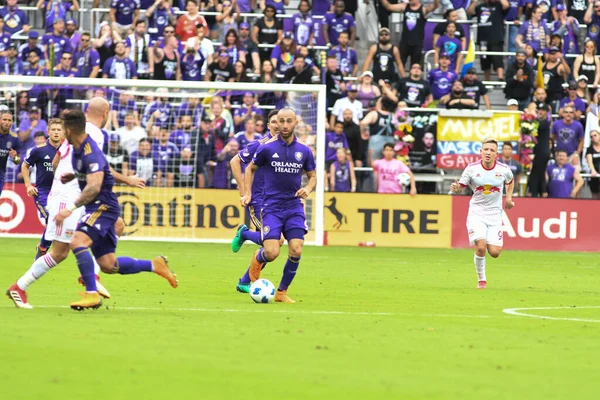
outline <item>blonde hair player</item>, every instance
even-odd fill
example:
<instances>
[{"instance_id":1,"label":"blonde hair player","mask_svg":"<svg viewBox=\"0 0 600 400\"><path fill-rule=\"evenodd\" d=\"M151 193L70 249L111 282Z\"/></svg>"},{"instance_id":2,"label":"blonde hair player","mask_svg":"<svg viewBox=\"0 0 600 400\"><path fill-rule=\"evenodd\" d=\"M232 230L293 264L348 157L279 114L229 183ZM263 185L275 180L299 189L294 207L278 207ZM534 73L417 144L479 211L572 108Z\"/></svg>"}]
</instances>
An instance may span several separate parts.
<instances>
[{"instance_id":1,"label":"blonde hair player","mask_svg":"<svg viewBox=\"0 0 600 400\"><path fill-rule=\"evenodd\" d=\"M451 193L460 193L467 187L471 188L473 195L470 201L467 219L467 227L470 243L475 246L474 262L478 278L477 289L485 289L487 284L486 271L486 251L493 258L499 257L503 244L502 214L503 210L502 199L504 186L507 186L506 197L504 205L507 210L514 207L512 196L514 184L513 174L510 168L506 165L496 161L498 153L498 141L489 138L482 141L481 160L467 166L458 180L450 185Z\"/></svg>"}]
</instances>

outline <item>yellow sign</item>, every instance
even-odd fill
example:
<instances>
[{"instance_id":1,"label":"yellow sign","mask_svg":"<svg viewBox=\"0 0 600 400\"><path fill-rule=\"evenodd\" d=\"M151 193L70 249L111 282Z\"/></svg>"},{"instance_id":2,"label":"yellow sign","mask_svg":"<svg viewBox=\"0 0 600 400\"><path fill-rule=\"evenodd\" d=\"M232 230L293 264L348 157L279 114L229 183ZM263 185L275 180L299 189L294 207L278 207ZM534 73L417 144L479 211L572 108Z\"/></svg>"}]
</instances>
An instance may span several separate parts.
<instances>
[{"instance_id":1,"label":"yellow sign","mask_svg":"<svg viewBox=\"0 0 600 400\"><path fill-rule=\"evenodd\" d=\"M465 117L448 117L438 116L437 137L437 141L462 141L479 142L486 138L493 138L500 142L509 141L517 141L520 137L520 114L516 113L495 113L491 118Z\"/></svg>"},{"instance_id":2,"label":"yellow sign","mask_svg":"<svg viewBox=\"0 0 600 400\"><path fill-rule=\"evenodd\" d=\"M392 247L451 248L452 200L450 196L419 195L413 198L408 195L353 193L325 193L325 229L328 245L343 245L356 246L361 242L374 242L376 246Z\"/></svg>"},{"instance_id":3,"label":"yellow sign","mask_svg":"<svg viewBox=\"0 0 600 400\"><path fill-rule=\"evenodd\" d=\"M150 187L143 190L124 187L114 187L121 207L122 215L126 226L124 235L129 236L171 240L184 239L231 240L240 224L251 225L244 209L240 204L238 190L194 189L172 188L154 188ZM311 229L306 237L307 241L314 241L314 233ZM306 204L306 211L312 209L313 200L309 199ZM314 226L312 221L308 220L309 227ZM308 213L307 218L315 213Z\"/></svg>"}]
</instances>

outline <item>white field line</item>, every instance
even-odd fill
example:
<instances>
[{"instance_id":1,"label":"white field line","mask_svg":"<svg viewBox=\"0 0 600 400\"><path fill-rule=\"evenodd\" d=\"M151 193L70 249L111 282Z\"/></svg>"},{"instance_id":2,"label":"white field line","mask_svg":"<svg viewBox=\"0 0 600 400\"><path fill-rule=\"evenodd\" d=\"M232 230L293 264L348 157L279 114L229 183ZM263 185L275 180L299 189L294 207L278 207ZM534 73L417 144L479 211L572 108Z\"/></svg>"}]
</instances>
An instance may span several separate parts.
<instances>
[{"instance_id":1,"label":"white field line","mask_svg":"<svg viewBox=\"0 0 600 400\"><path fill-rule=\"evenodd\" d=\"M523 311L557 310L570 309L576 310L577 309L600 309L600 306L561 306L559 307L540 307L518 308L509 308L503 309L503 313L510 315L540 319L548 320L567 321L587 322L592 323L600 323L600 319L575 318L563 317L555 317L540 315L533 314L522 312Z\"/></svg>"},{"instance_id":2,"label":"white field line","mask_svg":"<svg viewBox=\"0 0 600 400\"><path fill-rule=\"evenodd\" d=\"M407 316L437 318L480 318L482 319L493 318L492 316L484 315L445 314L426 314L404 313L378 312L356 312L316 310L315 311L303 310L279 309L270 309L265 305L255 305L263 309L226 309L194 308L183 308L137 307L123 307L108 305L109 310L144 311L169 311L180 312L231 313L271 313L294 314L332 315L343 315L356 316L360 315L369 316ZM61 309L68 309L68 306L42 305L34 305L34 308ZM0 305L0 308L11 308L14 306L6 305Z\"/></svg>"}]
</instances>

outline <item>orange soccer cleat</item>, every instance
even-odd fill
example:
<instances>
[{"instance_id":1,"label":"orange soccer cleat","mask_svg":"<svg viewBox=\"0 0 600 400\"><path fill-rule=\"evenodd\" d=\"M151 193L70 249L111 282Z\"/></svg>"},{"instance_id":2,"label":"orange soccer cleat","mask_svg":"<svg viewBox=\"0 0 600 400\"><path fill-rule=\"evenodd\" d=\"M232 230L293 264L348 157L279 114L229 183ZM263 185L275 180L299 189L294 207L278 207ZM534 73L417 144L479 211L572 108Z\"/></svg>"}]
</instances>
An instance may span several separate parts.
<instances>
[{"instance_id":1,"label":"orange soccer cleat","mask_svg":"<svg viewBox=\"0 0 600 400\"><path fill-rule=\"evenodd\" d=\"M260 276L264 263L260 263L257 259L257 257L261 249L257 249L259 250L256 250L251 261L251 263L249 269L249 275L251 282L254 282L260 278Z\"/></svg>"},{"instance_id":2,"label":"orange soccer cleat","mask_svg":"<svg viewBox=\"0 0 600 400\"><path fill-rule=\"evenodd\" d=\"M155 273L164 278L168 281L173 288L178 288L178 281L176 276L170 268L169 268L167 259L163 256L159 256L152 259L152 264L154 268Z\"/></svg>"},{"instance_id":3,"label":"orange soccer cleat","mask_svg":"<svg viewBox=\"0 0 600 400\"><path fill-rule=\"evenodd\" d=\"M295 303L295 301L290 298L287 293L287 290L277 290L274 299L275 302L288 303Z\"/></svg>"},{"instance_id":4,"label":"orange soccer cleat","mask_svg":"<svg viewBox=\"0 0 600 400\"><path fill-rule=\"evenodd\" d=\"M102 298L98 292L91 293L85 292L78 293L82 296L82 299L78 301L71 303L70 306L73 310L81 311L88 308L97 309L102 305Z\"/></svg>"}]
</instances>

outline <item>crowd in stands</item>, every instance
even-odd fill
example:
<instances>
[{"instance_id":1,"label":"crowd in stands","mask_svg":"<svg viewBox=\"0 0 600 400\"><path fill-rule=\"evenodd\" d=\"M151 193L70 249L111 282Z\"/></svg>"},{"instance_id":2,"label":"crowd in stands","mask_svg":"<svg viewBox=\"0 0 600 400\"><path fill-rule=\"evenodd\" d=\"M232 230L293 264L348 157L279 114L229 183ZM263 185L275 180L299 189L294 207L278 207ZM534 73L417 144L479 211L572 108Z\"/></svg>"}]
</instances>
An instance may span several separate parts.
<instances>
[{"instance_id":1,"label":"crowd in stands","mask_svg":"<svg viewBox=\"0 0 600 400\"><path fill-rule=\"evenodd\" d=\"M370 44L363 59L356 50L357 26L367 22L356 19L357 1L299 0L293 10L288 0L95 0L89 5L110 9L83 30L77 20L81 4L76 0L40 0L35 4L43 18L35 26L29 23L30 14L20 9L17 0L7 0L0 12L0 75L239 82L323 84L327 85L327 161L329 190L372 190L383 187L381 179L397 181L397 170L378 169L376 160L385 159L385 146L398 140L394 135L399 122L398 116L404 108L429 106L453 109L492 109L488 89L482 81L505 81L506 108L532 112L540 122L540 136L535 153L542 155L534 161L530 194L544 197L556 179L578 181L581 165L573 161L575 171L564 171L561 157L548 167L548 160L563 149L571 160L577 155L594 177L600 170L600 139L593 133L590 149L582 149L586 112L599 101L594 89L600 81L600 60L596 54L600 36L600 0L587 2L575 0L481 0L477 1L431 0L392 3L387 0L377 2L379 29L377 43ZM221 92L207 99L199 96L158 92L150 97L99 86L97 90L81 90L76 87L33 86L29 91L4 91L5 105L14 112L15 128L26 148L34 146L35 133L46 131L45 121L58 115L63 108L81 107L90 96L106 96L113 106L106 130L110 132L108 154L115 169L147 178L150 185L163 186L234 188L228 161L254 139L267 131L269 111L294 101L301 105L300 139L315 148L315 98L293 98L284 92ZM469 25L456 22L470 18L477 24L477 50L494 52L511 51L515 56L483 55L478 60L482 74L474 67L462 72ZM423 53L427 19L434 15L444 15L433 31L431 47L435 52L431 70L424 70ZM389 17L393 13L403 14L399 44L393 43ZM354 172L354 167L375 167L377 183L368 172ZM535 87L539 61L542 65L544 87ZM597 178L589 184L595 197L600 190ZM240 15L256 11L255 18ZM13 182L19 179L15 168Z\"/></svg>"}]
</instances>

